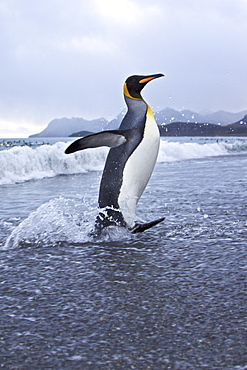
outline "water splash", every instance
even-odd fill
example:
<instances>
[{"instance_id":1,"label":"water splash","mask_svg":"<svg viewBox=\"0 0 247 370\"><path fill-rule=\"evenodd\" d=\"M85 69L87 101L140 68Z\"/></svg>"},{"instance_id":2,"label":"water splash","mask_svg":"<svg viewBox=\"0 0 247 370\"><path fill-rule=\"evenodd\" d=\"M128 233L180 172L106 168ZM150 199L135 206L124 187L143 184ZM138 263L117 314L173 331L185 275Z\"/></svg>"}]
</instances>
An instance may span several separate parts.
<instances>
[{"instance_id":1,"label":"water splash","mask_svg":"<svg viewBox=\"0 0 247 370\"><path fill-rule=\"evenodd\" d=\"M88 203L83 199L67 199L63 197L59 197L51 200L41 205L37 210L33 212L17 226L16 226L7 239L2 249L6 249L32 246L56 246L60 244L81 244L93 241L97 243L126 239L133 236L128 230L124 228L113 227L106 230L97 238L93 235L94 225L98 210L96 204Z\"/></svg>"},{"instance_id":2,"label":"water splash","mask_svg":"<svg viewBox=\"0 0 247 370\"><path fill-rule=\"evenodd\" d=\"M73 199L66 199L62 197L53 199L48 202L41 205L37 210L33 212L14 229L8 238L3 249L14 248L23 245L56 245L63 242L82 243L89 240L88 234L93 227L95 216L95 209L88 207L86 203L76 201Z\"/></svg>"}]
</instances>

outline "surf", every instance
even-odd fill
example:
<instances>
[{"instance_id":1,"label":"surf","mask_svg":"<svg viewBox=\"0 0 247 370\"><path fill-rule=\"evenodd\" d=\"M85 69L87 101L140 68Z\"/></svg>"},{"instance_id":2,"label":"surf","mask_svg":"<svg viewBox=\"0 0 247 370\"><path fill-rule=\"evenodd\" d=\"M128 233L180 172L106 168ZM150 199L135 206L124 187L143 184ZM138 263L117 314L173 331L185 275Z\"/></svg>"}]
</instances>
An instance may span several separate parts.
<instances>
[{"instance_id":1,"label":"surf","mask_svg":"<svg viewBox=\"0 0 247 370\"><path fill-rule=\"evenodd\" d=\"M39 147L19 146L13 146L8 149L0 150L0 185L6 185L22 183L27 181L38 180L62 175L81 174L94 171L102 171L108 151L106 147L97 148L79 152L72 156L67 156L63 153L69 142L59 141L53 144L40 145ZM199 138L190 140L190 138L161 138L160 146L157 163L181 161L192 159L196 159L241 153L246 153L247 149L247 138Z\"/></svg>"}]
</instances>

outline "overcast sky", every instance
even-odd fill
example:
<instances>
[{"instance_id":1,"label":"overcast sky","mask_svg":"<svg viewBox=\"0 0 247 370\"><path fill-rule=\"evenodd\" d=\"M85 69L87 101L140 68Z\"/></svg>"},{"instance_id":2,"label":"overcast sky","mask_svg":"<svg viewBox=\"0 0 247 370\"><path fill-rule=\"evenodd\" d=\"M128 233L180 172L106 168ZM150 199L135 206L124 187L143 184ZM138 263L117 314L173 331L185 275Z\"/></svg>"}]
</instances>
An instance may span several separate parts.
<instances>
[{"instance_id":1,"label":"overcast sky","mask_svg":"<svg viewBox=\"0 0 247 370\"><path fill-rule=\"evenodd\" d=\"M247 109L247 0L41 0L0 0L0 137L26 135L38 132L45 128L50 120L61 117L82 117L88 119L103 117L109 119L118 114L125 105L122 96L122 86L125 79L131 74L143 74L164 73L166 77L150 82L143 91L143 96L155 111L168 107L176 109L190 109L198 112L202 110L224 110L236 112Z\"/></svg>"}]
</instances>

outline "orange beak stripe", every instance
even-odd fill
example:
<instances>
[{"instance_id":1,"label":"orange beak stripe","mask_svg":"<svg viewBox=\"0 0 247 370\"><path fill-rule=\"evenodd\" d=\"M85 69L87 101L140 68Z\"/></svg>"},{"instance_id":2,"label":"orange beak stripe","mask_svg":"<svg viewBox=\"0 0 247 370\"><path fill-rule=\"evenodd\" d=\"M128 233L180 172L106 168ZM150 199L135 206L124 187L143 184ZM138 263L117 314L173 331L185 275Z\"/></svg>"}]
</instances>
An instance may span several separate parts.
<instances>
[{"instance_id":1,"label":"orange beak stripe","mask_svg":"<svg viewBox=\"0 0 247 370\"><path fill-rule=\"evenodd\" d=\"M152 80L153 79L157 78L155 77L148 77L146 78L145 78L139 81L139 83L145 83Z\"/></svg>"}]
</instances>

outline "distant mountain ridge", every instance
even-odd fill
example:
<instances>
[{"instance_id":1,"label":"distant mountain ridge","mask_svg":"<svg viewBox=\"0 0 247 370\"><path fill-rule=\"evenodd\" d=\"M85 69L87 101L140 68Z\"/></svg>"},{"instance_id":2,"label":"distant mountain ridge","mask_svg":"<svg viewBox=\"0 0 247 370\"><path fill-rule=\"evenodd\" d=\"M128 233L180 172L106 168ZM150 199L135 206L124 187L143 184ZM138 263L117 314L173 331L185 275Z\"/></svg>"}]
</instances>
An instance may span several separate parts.
<instances>
[{"instance_id":1,"label":"distant mountain ridge","mask_svg":"<svg viewBox=\"0 0 247 370\"><path fill-rule=\"evenodd\" d=\"M155 113L156 120L159 125L166 124L174 122L186 122L205 123L218 124L223 126L230 124L239 120L247 114L247 110L235 113L223 111L221 110L216 112L203 114L198 113L188 110L178 111L170 108L166 108L161 111Z\"/></svg>"},{"instance_id":2,"label":"distant mountain ridge","mask_svg":"<svg viewBox=\"0 0 247 370\"><path fill-rule=\"evenodd\" d=\"M102 118L91 120L86 120L82 118L78 118L72 117L74 118L61 118L52 120L44 130L37 134L30 135L30 137L66 137L76 132L81 131L89 131L91 132L102 131L108 122L106 119Z\"/></svg>"},{"instance_id":3,"label":"distant mountain ridge","mask_svg":"<svg viewBox=\"0 0 247 370\"><path fill-rule=\"evenodd\" d=\"M236 122L232 124L231 125L231 126L238 127L247 127L247 116L246 114L243 118Z\"/></svg>"},{"instance_id":4,"label":"distant mountain ridge","mask_svg":"<svg viewBox=\"0 0 247 370\"><path fill-rule=\"evenodd\" d=\"M159 127L160 132L161 136L247 136L247 124L242 124L236 123L224 126L206 123L184 122L175 122L165 125Z\"/></svg>"},{"instance_id":5,"label":"distant mountain ridge","mask_svg":"<svg viewBox=\"0 0 247 370\"><path fill-rule=\"evenodd\" d=\"M101 118L92 120L86 120L82 118L61 118L52 120L44 130L39 133L29 136L32 137L56 137L79 136L83 136L79 134L86 131L93 132L98 132L104 130L109 130L118 128L124 116L125 112L121 112L112 120L108 122L105 118ZM225 126L230 124L235 125L242 125L246 117L247 120L247 110L242 112L234 113L222 111L211 113L202 114L187 110L178 111L171 108L166 108L162 110L154 113L158 125L162 126L177 122L187 123L194 122L195 124L204 123Z\"/></svg>"}]
</instances>

